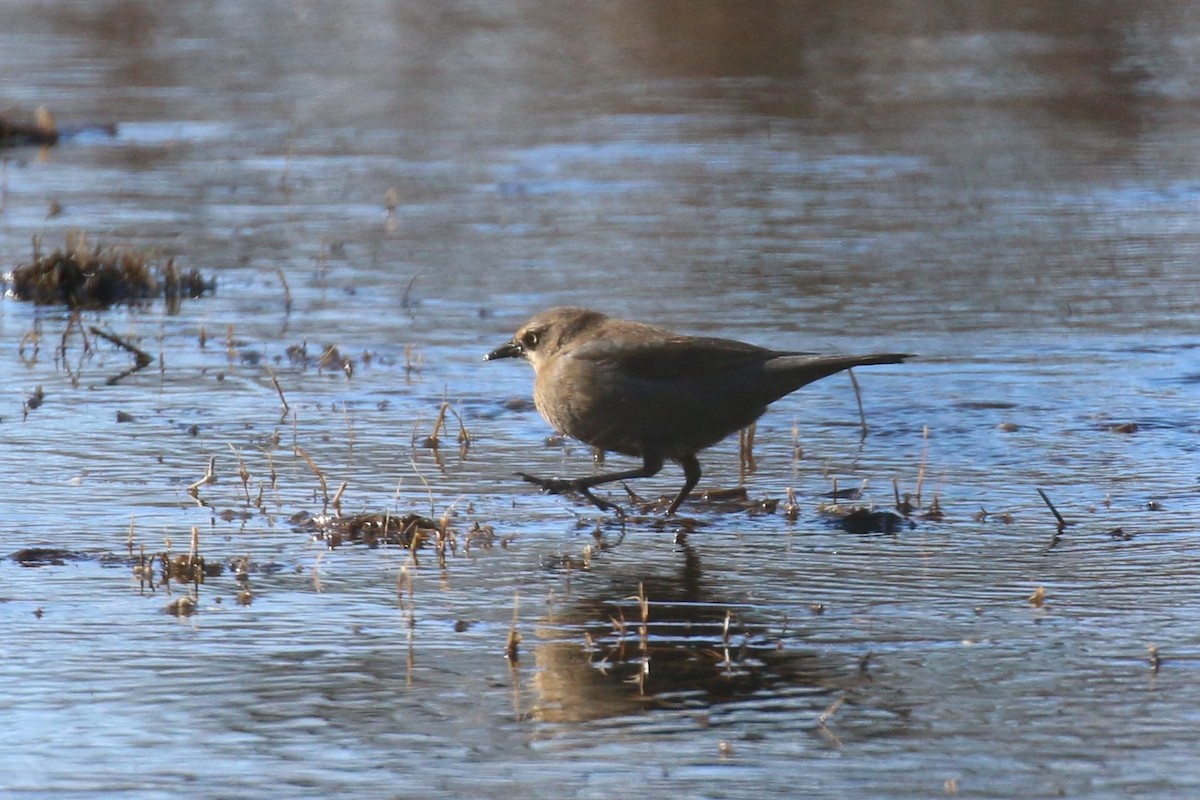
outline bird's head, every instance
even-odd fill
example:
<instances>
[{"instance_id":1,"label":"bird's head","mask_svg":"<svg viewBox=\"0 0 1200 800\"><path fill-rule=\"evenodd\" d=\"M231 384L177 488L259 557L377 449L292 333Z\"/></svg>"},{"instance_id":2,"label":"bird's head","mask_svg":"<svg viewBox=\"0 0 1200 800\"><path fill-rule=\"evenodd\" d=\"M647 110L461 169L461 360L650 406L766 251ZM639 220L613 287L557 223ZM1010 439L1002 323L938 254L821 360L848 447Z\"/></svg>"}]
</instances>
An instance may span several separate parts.
<instances>
[{"instance_id":1,"label":"bird's head","mask_svg":"<svg viewBox=\"0 0 1200 800\"><path fill-rule=\"evenodd\" d=\"M530 362L536 371L541 364L568 345L579 334L606 319L604 314L586 309L573 307L557 307L536 314L523 325L511 339L484 356L485 361L507 358L522 358Z\"/></svg>"}]
</instances>

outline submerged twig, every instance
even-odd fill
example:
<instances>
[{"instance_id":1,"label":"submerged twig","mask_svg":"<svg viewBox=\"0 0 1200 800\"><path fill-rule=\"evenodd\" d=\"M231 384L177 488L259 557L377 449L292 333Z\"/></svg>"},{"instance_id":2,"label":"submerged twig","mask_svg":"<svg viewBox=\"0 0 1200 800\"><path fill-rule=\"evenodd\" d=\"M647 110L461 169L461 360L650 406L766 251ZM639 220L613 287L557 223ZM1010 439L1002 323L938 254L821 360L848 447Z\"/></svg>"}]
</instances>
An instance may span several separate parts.
<instances>
[{"instance_id":1,"label":"submerged twig","mask_svg":"<svg viewBox=\"0 0 1200 800\"><path fill-rule=\"evenodd\" d=\"M1057 544L1068 523L1058 511L1053 504L1046 493L1040 488L1036 488L1036 490L1056 519L1057 525L1055 533L1052 537L1047 549L1052 548Z\"/></svg>"},{"instance_id":2,"label":"submerged twig","mask_svg":"<svg viewBox=\"0 0 1200 800\"><path fill-rule=\"evenodd\" d=\"M135 365L131 368L106 380L106 385L113 385L129 375L140 370L153 363L154 358L143 350L115 334L105 331L97 326L89 326L89 332L104 339L131 353L135 356Z\"/></svg>"}]
</instances>

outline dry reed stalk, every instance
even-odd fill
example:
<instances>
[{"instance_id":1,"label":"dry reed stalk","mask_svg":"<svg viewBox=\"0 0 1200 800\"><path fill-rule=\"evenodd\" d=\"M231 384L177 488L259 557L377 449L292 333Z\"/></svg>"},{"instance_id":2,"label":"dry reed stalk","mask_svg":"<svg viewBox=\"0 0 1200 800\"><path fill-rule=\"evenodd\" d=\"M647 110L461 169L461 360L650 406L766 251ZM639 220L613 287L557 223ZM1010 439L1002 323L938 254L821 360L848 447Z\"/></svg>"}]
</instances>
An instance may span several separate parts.
<instances>
[{"instance_id":1,"label":"dry reed stalk","mask_svg":"<svg viewBox=\"0 0 1200 800\"><path fill-rule=\"evenodd\" d=\"M303 458L318 479L320 484L323 497L323 513L327 513L330 503L330 498L328 492L328 485L324 474L304 449L298 445L294 445L294 453Z\"/></svg>"}]
</instances>

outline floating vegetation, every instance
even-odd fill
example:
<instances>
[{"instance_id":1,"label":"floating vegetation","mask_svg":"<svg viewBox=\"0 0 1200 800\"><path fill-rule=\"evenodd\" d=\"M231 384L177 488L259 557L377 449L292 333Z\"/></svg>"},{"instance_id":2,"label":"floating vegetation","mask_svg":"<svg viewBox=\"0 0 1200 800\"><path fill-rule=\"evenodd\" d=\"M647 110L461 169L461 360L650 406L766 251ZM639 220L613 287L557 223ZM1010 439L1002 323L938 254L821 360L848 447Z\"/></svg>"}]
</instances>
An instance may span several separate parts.
<instances>
[{"instance_id":1,"label":"floating vegetation","mask_svg":"<svg viewBox=\"0 0 1200 800\"><path fill-rule=\"evenodd\" d=\"M177 598L168 603L163 612L178 617L184 617L193 615L197 610L197 600L188 594Z\"/></svg>"},{"instance_id":2,"label":"floating vegetation","mask_svg":"<svg viewBox=\"0 0 1200 800\"><path fill-rule=\"evenodd\" d=\"M901 500L898 481L893 480L893 488L896 498L896 508L900 513L879 509L861 502L865 492L866 483L859 487L839 488L838 481L835 476L832 480L832 489L826 496L830 498L830 502L821 502L816 509L820 516L851 534L862 535L877 533L892 534L905 529L912 529L917 526L909 517L916 509L907 493ZM935 497L929 511L922 518L940 520L945 517ZM790 515L795 502L790 500L787 507Z\"/></svg>"},{"instance_id":3,"label":"floating vegetation","mask_svg":"<svg viewBox=\"0 0 1200 800\"><path fill-rule=\"evenodd\" d=\"M62 548L52 547L27 547L10 554L10 558L19 565L26 567L59 566L71 561L84 558L82 554Z\"/></svg>"},{"instance_id":4,"label":"floating vegetation","mask_svg":"<svg viewBox=\"0 0 1200 800\"><path fill-rule=\"evenodd\" d=\"M69 236L65 247L47 255L41 253L39 243L35 240L32 264L17 266L5 279L8 293L18 299L42 305L62 305L72 309L99 310L118 304L134 304L164 298L170 310L176 310L183 298L197 298L215 290L215 280L205 280L197 270L181 271L170 258L160 267L147 251L129 248L99 246L89 249L82 235Z\"/></svg>"},{"instance_id":5,"label":"floating vegetation","mask_svg":"<svg viewBox=\"0 0 1200 800\"><path fill-rule=\"evenodd\" d=\"M363 513L344 516L329 514L310 515L301 511L290 520L298 530L308 531L334 549L346 543L361 543L373 548L381 545L412 546L415 540L419 546L422 536L435 537L440 529L439 522L428 517L414 513L395 515L384 513Z\"/></svg>"},{"instance_id":6,"label":"floating vegetation","mask_svg":"<svg viewBox=\"0 0 1200 800\"><path fill-rule=\"evenodd\" d=\"M504 547L511 541L511 537L499 537L492 526L474 521L466 531L460 531L450 526L448 517L444 516L437 520L417 513L398 514L369 512L348 515L330 514L311 515L306 512L300 512L292 516L290 520L295 529L310 533L316 538L327 543L331 549L346 544L363 544L372 548L384 545L398 546L415 550L427 544L434 545L441 559L447 551L456 552L461 541L465 551L475 548L489 549L497 544Z\"/></svg>"},{"instance_id":7,"label":"floating vegetation","mask_svg":"<svg viewBox=\"0 0 1200 800\"><path fill-rule=\"evenodd\" d=\"M860 535L875 533L893 534L903 529L913 529L915 525L912 520L890 511L877 509L865 505L840 503L836 502L830 503L821 503L818 508L818 513L828 521L849 533Z\"/></svg>"},{"instance_id":8,"label":"floating vegetation","mask_svg":"<svg viewBox=\"0 0 1200 800\"><path fill-rule=\"evenodd\" d=\"M176 555L172 558L162 558L163 568L167 578L182 583L204 583L205 578L221 576L224 568L220 562L207 563L203 556L189 553Z\"/></svg>"}]
</instances>

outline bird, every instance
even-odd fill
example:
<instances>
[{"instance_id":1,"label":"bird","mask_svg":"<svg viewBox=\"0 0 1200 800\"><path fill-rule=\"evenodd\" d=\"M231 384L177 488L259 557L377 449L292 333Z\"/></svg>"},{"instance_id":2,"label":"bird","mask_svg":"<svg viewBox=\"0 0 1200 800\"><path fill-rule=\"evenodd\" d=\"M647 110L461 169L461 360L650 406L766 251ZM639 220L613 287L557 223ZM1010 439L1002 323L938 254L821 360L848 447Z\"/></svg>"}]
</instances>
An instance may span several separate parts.
<instances>
[{"instance_id":1,"label":"bird","mask_svg":"<svg viewBox=\"0 0 1200 800\"><path fill-rule=\"evenodd\" d=\"M483 356L485 361L512 358L527 360L534 369L534 404L546 421L560 432L600 449L643 459L641 467L571 479L543 478L519 472L519 477L551 493L578 492L598 508L624 514L617 505L594 495L591 490L601 484L655 476L668 460L681 465L686 480L667 508L666 516L673 516L701 479L702 469L696 454L756 421L773 402L812 382L856 366L903 363L911 354L823 355L805 352L779 351L731 339L688 336L651 324L616 318L586 308L563 306L538 312L522 325L511 339Z\"/></svg>"}]
</instances>

